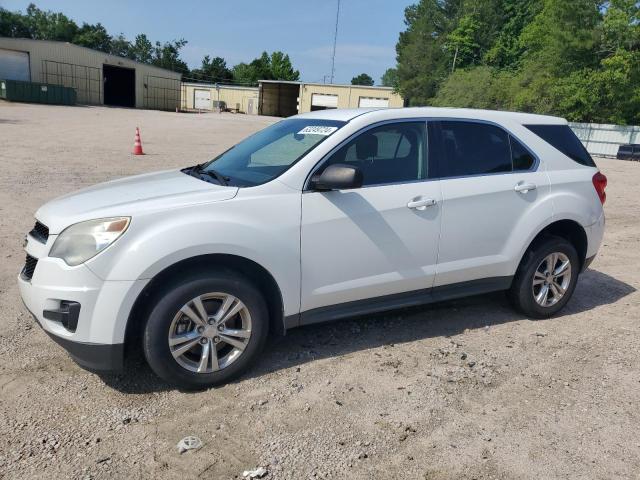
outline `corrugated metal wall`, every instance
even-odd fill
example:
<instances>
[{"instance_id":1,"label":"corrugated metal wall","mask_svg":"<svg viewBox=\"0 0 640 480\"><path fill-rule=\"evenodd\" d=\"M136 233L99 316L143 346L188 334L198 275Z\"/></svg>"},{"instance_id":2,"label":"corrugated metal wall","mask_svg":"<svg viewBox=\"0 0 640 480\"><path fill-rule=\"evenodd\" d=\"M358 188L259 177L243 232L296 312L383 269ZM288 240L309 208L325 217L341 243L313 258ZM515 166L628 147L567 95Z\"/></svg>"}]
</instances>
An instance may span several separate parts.
<instances>
[{"instance_id":1,"label":"corrugated metal wall","mask_svg":"<svg viewBox=\"0 0 640 480\"><path fill-rule=\"evenodd\" d=\"M29 53L31 81L67 86L76 89L78 103L91 104L104 104L103 65L135 69L135 106L139 108L174 110L180 106L180 88L181 74L153 66L64 42L0 37L0 48Z\"/></svg>"},{"instance_id":2,"label":"corrugated metal wall","mask_svg":"<svg viewBox=\"0 0 640 480\"><path fill-rule=\"evenodd\" d=\"M603 124L581 123L569 123L570 126L585 146L590 154L594 156L609 157L615 157L617 153L619 145L633 143L637 144L640 143L640 126L624 126Z\"/></svg>"}]
</instances>

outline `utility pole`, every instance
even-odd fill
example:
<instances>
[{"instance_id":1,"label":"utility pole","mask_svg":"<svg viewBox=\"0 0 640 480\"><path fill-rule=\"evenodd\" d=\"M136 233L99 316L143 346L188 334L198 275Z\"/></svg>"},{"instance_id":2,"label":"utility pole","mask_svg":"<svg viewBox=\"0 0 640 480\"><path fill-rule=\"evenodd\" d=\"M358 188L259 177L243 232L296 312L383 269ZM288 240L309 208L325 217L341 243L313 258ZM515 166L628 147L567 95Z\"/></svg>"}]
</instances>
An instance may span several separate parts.
<instances>
[{"instance_id":1,"label":"utility pole","mask_svg":"<svg viewBox=\"0 0 640 480\"><path fill-rule=\"evenodd\" d=\"M335 67L335 61L336 49L338 29L339 18L340 4L340 0L337 0L337 7L335 27L334 40L333 46L332 61L331 73L330 80L331 85L334 83Z\"/></svg>"}]
</instances>

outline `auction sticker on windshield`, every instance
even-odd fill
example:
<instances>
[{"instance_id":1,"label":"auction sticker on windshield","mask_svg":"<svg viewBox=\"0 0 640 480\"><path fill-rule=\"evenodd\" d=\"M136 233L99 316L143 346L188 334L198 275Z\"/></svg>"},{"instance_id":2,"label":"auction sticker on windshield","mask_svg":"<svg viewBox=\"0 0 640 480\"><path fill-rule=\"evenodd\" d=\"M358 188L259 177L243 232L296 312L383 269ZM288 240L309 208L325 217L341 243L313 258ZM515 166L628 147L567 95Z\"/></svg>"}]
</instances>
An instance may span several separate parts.
<instances>
[{"instance_id":1,"label":"auction sticker on windshield","mask_svg":"<svg viewBox=\"0 0 640 480\"><path fill-rule=\"evenodd\" d=\"M300 135L319 135L326 136L330 135L339 128L332 126L308 126L297 133Z\"/></svg>"}]
</instances>

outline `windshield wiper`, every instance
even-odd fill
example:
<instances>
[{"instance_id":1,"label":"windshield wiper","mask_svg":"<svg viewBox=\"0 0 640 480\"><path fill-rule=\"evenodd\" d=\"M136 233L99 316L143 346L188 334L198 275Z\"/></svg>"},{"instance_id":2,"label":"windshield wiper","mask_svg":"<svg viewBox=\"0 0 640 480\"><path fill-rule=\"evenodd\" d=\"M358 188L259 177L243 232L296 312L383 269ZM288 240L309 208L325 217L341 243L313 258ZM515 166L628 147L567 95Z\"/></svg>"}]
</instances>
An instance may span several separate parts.
<instances>
[{"instance_id":1,"label":"windshield wiper","mask_svg":"<svg viewBox=\"0 0 640 480\"><path fill-rule=\"evenodd\" d=\"M217 182L224 186L228 186L228 182L230 181L230 178L221 174L213 169L203 169L201 165L198 165L192 168L196 173L214 178Z\"/></svg>"}]
</instances>

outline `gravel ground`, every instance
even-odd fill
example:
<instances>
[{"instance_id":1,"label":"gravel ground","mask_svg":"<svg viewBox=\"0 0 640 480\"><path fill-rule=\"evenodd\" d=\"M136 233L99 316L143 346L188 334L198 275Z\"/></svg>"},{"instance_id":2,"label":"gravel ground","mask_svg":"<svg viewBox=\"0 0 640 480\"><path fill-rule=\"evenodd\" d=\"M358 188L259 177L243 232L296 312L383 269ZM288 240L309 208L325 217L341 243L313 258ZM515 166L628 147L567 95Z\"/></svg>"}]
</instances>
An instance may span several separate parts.
<instances>
[{"instance_id":1,"label":"gravel ground","mask_svg":"<svg viewBox=\"0 0 640 480\"><path fill-rule=\"evenodd\" d=\"M93 107L57 107L0 103L0 312L0 478L239 478L244 470L262 465L270 471L267 478L288 479L315 478L518 479L576 478L583 479L640 478L640 386L639 365L640 273L640 163L599 159L598 164L609 179L606 236L599 257L581 278L573 300L558 318L535 322L511 311L502 294L488 295L385 315L299 329L270 343L260 364L236 383L199 393L178 392L156 378L140 360L132 361L126 374L102 377L83 371L35 325L19 300L16 278L24 260L22 238L33 224L33 212L45 201L84 186L130 174L199 163L275 119L227 114L185 114ZM197 435L203 442L202 449L179 454L175 445L185 435ZM140 126L146 157L130 156L135 126Z\"/></svg>"}]
</instances>

